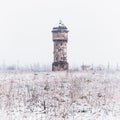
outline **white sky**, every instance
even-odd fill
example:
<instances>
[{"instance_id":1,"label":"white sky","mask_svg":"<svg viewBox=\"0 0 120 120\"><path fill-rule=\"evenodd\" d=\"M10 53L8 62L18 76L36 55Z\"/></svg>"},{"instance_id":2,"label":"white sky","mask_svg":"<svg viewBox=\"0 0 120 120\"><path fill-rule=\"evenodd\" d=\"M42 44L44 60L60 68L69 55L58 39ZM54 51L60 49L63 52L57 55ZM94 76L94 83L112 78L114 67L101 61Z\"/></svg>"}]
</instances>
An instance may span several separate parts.
<instances>
[{"instance_id":1,"label":"white sky","mask_svg":"<svg viewBox=\"0 0 120 120\"><path fill-rule=\"evenodd\" d=\"M59 22L60 18L66 26L67 26L69 30L68 55L68 62L75 65L83 63L88 64L107 64L108 61L112 64L120 63L120 53L119 55L120 47L120 0L1 0L0 3L0 64L4 61L8 64L12 64L18 61L22 64L26 64L38 62L41 64L51 64L53 61L53 45L51 29Z\"/></svg>"}]
</instances>

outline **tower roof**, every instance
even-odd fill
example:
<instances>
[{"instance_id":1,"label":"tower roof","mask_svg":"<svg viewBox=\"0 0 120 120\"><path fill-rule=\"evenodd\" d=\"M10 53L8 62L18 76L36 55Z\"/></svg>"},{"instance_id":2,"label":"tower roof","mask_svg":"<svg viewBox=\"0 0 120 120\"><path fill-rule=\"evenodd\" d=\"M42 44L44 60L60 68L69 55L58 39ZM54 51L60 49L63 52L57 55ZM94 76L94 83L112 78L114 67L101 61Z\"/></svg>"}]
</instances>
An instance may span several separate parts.
<instances>
[{"instance_id":1,"label":"tower roof","mask_svg":"<svg viewBox=\"0 0 120 120\"><path fill-rule=\"evenodd\" d=\"M53 27L52 33L53 32L68 32L68 30L66 26L65 26L61 20L60 19L59 24L57 27Z\"/></svg>"}]
</instances>

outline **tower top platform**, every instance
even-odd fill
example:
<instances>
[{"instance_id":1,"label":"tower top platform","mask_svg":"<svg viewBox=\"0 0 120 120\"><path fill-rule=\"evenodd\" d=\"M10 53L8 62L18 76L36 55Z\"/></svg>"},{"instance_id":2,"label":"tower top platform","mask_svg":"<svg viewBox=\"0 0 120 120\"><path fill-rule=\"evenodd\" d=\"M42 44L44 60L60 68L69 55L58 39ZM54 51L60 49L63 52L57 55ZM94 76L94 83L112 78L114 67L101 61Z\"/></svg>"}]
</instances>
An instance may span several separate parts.
<instances>
[{"instance_id":1,"label":"tower top platform","mask_svg":"<svg viewBox=\"0 0 120 120\"><path fill-rule=\"evenodd\" d=\"M62 22L60 19L58 26L57 27L53 27L53 28L52 32L67 32L65 33L69 32L67 28Z\"/></svg>"}]
</instances>

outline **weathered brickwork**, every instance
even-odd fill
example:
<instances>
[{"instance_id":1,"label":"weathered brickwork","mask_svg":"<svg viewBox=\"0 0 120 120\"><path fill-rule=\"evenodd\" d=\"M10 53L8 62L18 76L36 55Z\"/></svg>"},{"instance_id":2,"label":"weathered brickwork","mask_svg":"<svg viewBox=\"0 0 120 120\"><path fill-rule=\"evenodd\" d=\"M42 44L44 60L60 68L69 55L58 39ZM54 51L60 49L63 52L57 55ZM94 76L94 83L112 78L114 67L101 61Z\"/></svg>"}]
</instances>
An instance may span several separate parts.
<instances>
[{"instance_id":1,"label":"weathered brickwork","mask_svg":"<svg viewBox=\"0 0 120 120\"><path fill-rule=\"evenodd\" d=\"M61 23L60 22L58 27L54 27L52 31L53 35L54 49L54 53L53 51L54 55L54 61L52 65L52 70L55 71L59 71L68 70L67 55L67 48L68 36L68 32L67 27L63 24Z\"/></svg>"}]
</instances>

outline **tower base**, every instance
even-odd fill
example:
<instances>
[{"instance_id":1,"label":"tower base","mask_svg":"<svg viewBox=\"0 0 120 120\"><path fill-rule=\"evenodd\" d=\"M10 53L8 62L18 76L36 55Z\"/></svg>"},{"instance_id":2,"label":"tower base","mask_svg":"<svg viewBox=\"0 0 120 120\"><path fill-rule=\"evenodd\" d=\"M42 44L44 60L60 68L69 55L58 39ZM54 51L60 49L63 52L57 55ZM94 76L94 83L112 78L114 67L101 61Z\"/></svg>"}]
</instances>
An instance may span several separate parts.
<instances>
[{"instance_id":1,"label":"tower base","mask_svg":"<svg viewBox=\"0 0 120 120\"><path fill-rule=\"evenodd\" d=\"M65 61L61 61L57 62L54 62L52 65L52 71L64 71L68 70L68 63Z\"/></svg>"}]
</instances>

